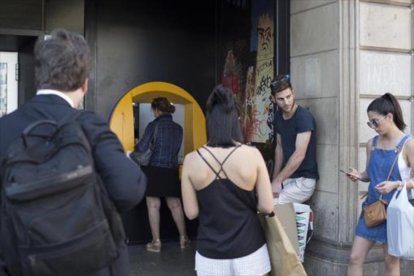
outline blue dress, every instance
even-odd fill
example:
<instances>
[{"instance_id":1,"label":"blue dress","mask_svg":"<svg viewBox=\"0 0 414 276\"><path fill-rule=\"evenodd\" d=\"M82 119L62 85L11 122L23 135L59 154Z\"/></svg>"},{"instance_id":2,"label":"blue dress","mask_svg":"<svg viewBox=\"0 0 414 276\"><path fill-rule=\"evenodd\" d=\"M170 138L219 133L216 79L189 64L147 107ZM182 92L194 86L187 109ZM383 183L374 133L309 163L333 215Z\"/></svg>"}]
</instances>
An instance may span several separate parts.
<instances>
[{"instance_id":1,"label":"blue dress","mask_svg":"<svg viewBox=\"0 0 414 276\"><path fill-rule=\"evenodd\" d=\"M368 195L365 201L363 202L362 207L369 205L379 199L380 193L375 188L375 186L384 181L386 181L391 167L394 161L397 157L398 151L409 137L409 134L402 137L395 149L385 149L377 148L378 136L373 137L372 148L369 162L368 164L367 173L370 179L370 182L368 190ZM361 213L355 232L356 235L368 240L383 244L387 244L387 237L386 222L377 226L369 228L366 225L362 214ZM397 161L395 164L389 179L389 181L402 181ZM389 203L395 191L395 190L383 195L383 200Z\"/></svg>"}]
</instances>

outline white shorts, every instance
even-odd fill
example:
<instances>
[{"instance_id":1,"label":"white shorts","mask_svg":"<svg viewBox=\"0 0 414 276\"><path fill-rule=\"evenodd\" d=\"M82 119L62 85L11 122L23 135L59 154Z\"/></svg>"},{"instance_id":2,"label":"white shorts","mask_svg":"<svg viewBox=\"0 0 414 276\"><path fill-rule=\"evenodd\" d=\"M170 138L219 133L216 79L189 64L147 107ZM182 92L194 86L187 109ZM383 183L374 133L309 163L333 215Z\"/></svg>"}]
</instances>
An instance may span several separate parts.
<instances>
[{"instance_id":1,"label":"white shorts","mask_svg":"<svg viewBox=\"0 0 414 276\"><path fill-rule=\"evenodd\" d=\"M202 276L209 276L218 275L222 276L241 275L250 276L263 275L271 271L271 267L266 243L264 245L254 252L246 256L233 259L214 259L205 257L196 252L195 261L195 268L197 275Z\"/></svg>"},{"instance_id":2,"label":"white shorts","mask_svg":"<svg viewBox=\"0 0 414 276\"><path fill-rule=\"evenodd\" d=\"M309 199L312 195L314 191L315 187L316 181L315 179L301 177L299 178L289 178L283 181L283 188L279 194L278 203L281 204L293 202L298 203L302 203Z\"/></svg>"}]
</instances>

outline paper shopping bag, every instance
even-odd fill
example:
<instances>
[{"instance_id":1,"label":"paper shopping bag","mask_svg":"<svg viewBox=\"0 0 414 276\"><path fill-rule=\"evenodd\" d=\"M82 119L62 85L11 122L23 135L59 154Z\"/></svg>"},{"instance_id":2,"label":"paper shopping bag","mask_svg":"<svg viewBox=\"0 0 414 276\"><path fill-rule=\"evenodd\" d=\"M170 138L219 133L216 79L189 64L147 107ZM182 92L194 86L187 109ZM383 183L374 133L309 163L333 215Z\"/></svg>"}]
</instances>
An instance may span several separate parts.
<instances>
[{"instance_id":1,"label":"paper shopping bag","mask_svg":"<svg viewBox=\"0 0 414 276\"><path fill-rule=\"evenodd\" d=\"M296 215L293 203L287 203L285 204L278 204L274 205L274 211L285 231L293 247L298 255L299 255L299 246L298 241L297 228Z\"/></svg>"},{"instance_id":2,"label":"paper shopping bag","mask_svg":"<svg viewBox=\"0 0 414 276\"><path fill-rule=\"evenodd\" d=\"M304 269L296 251L292 245L286 233L277 216L273 213L270 215L259 214L259 218L263 228L265 235L270 258L272 271L269 274L273 276L303 276L307 275Z\"/></svg>"}]
</instances>

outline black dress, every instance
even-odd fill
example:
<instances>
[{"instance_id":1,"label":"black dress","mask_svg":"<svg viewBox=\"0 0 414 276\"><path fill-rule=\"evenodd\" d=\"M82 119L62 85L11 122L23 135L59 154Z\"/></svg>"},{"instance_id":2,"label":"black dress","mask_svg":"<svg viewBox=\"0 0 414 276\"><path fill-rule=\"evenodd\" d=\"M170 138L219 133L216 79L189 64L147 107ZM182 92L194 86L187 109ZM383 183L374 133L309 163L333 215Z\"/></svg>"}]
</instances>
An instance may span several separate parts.
<instances>
[{"instance_id":1,"label":"black dress","mask_svg":"<svg viewBox=\"0 0 414 276\"><path fill-rule=\"evenodd\" d=\"M141 167L147 177L147 185L146 196L161 197L180 197L181 193L179 176L177 168L166 168L151 166L146 167Z\"/></svg>"}]
</instances>

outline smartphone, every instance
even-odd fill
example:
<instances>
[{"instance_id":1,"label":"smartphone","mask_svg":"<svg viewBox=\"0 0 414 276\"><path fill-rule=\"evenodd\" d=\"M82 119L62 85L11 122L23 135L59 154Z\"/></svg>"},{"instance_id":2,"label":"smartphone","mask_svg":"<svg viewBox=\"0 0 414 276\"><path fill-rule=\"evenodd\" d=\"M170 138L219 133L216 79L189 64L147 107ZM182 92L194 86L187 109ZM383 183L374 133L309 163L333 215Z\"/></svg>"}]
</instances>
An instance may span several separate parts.
<instances>
[{"instance_id":1,"label":"smartphone","mask_svg":"<svg viewBox=\"0 0 414 276\"><path fill-rule=\"evenodd\" d=\"M339 172L341 172L345 174L349 177L349 176L353 176L357 178L356 179L360 180L360 178L356 176L352 175L348 172L345 171L341 169L339 169Z\"/></svg>"}]
</instances>

